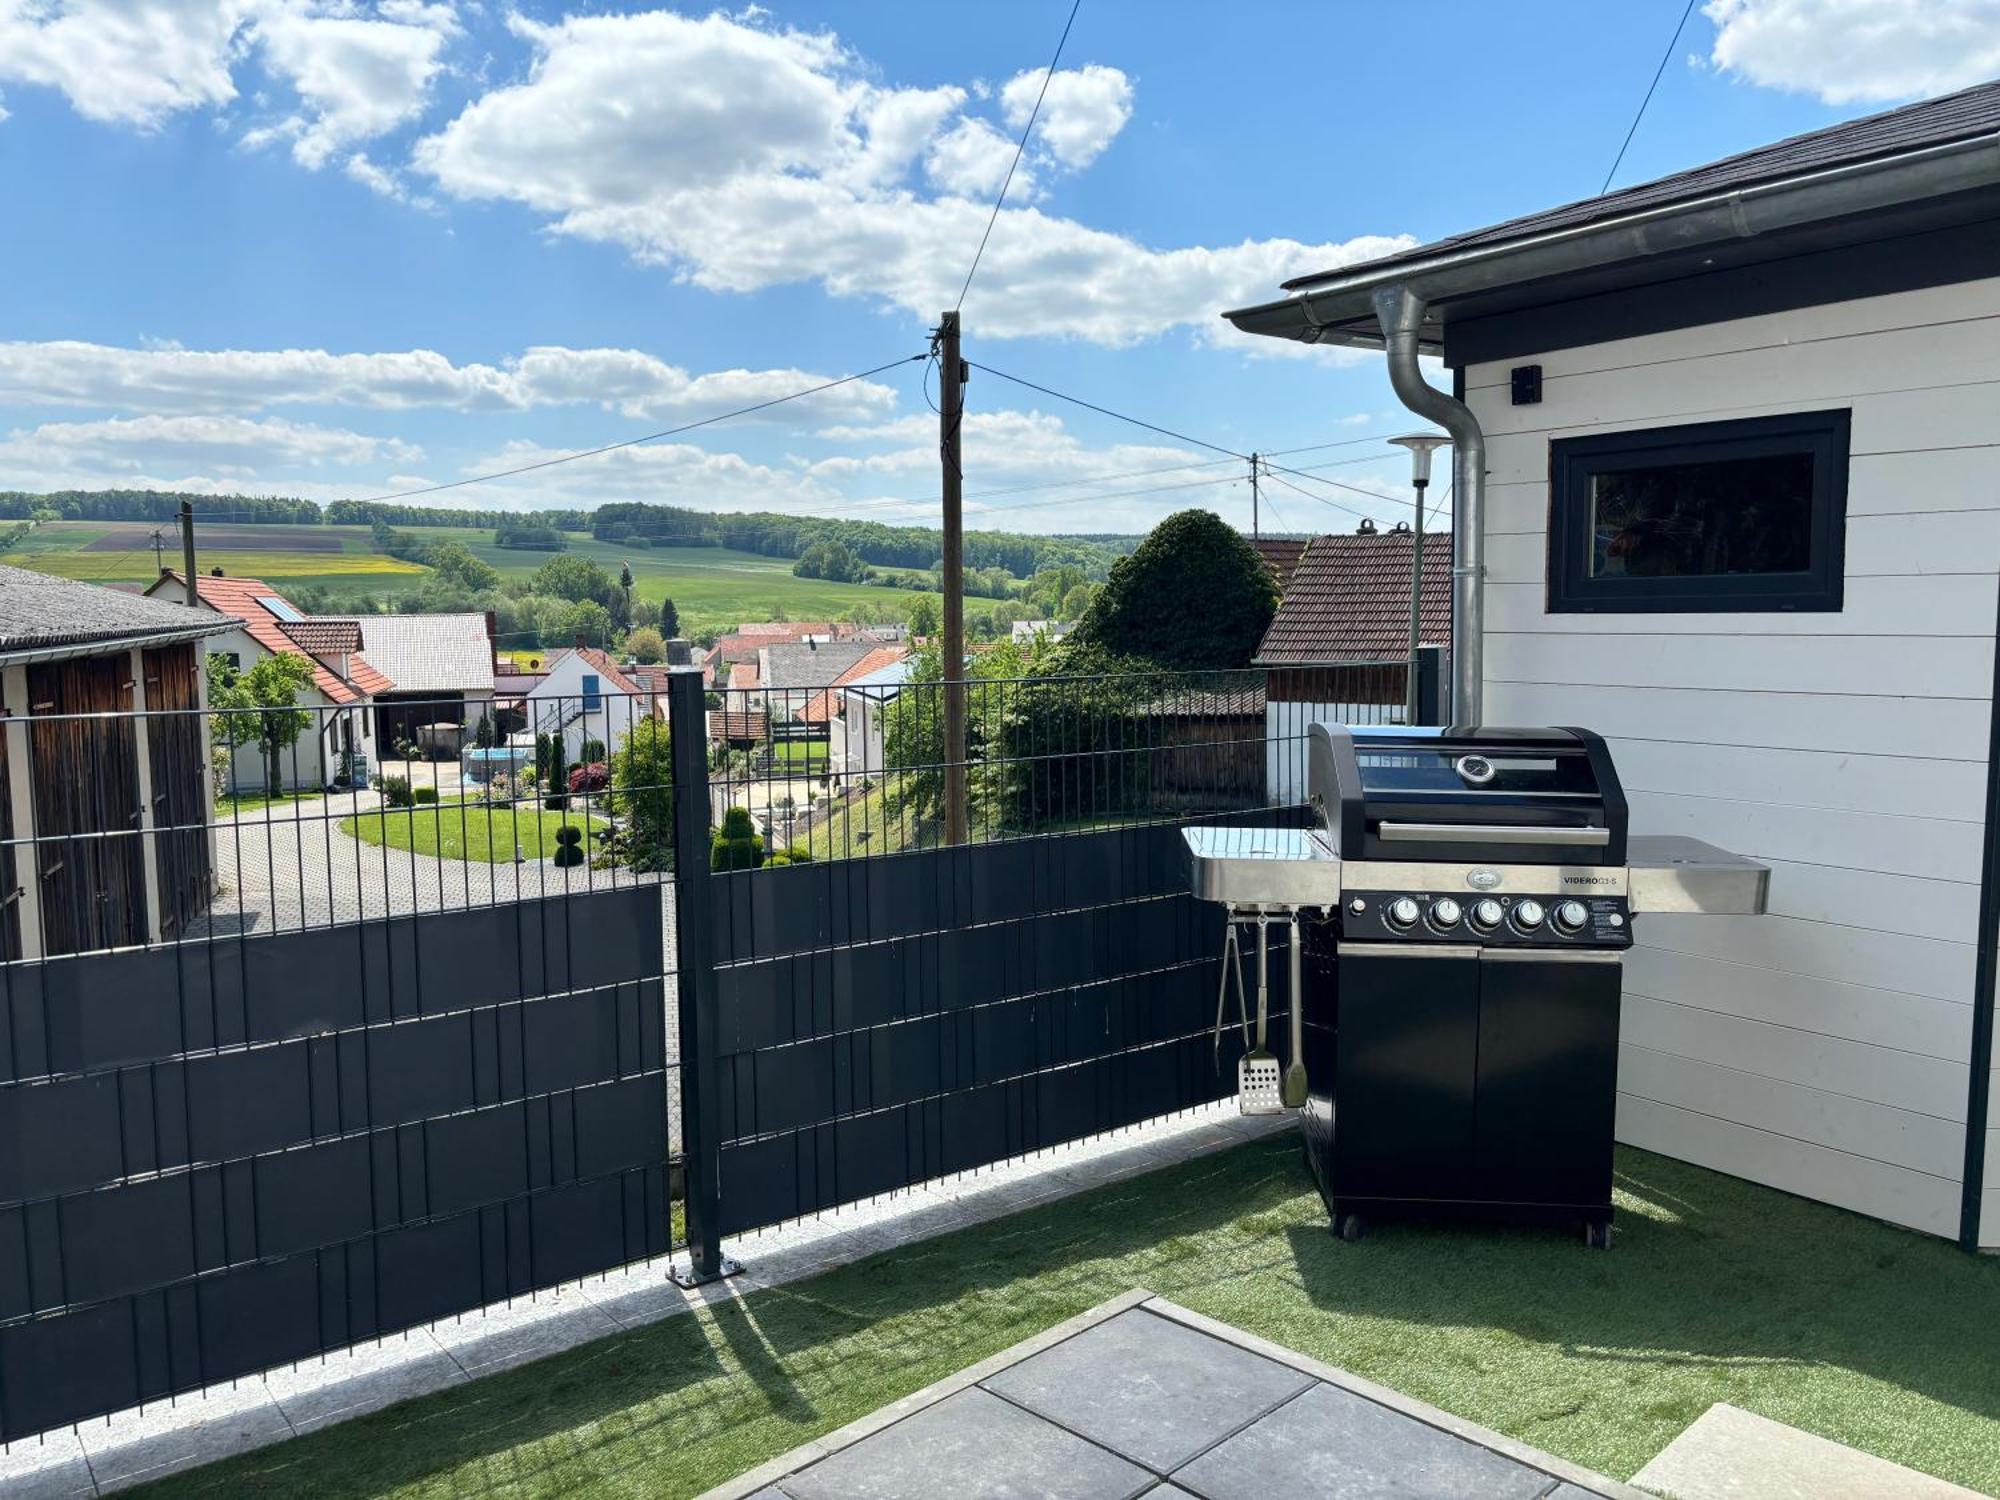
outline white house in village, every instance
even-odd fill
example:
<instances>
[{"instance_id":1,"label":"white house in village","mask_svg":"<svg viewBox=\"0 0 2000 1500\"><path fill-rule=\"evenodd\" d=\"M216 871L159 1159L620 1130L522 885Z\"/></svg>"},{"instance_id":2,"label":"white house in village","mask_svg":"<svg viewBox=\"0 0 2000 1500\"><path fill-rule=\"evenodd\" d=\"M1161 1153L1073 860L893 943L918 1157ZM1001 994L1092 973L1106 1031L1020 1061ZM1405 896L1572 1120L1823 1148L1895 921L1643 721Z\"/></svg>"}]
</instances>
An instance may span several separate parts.
<instances>
[{"instance_id":1,"label":"white house in village","mask_svg":"<svg viewBox=\"0 0 2000 1500\"><path fill-rule=\"evenodd\" d=\"M392 690L394 683L362 654L360 629L353 619L308 617L267 582L249 577L202 575L196 579L198 600L207 608L243 622L241 626L208 639L207 653L226 657L237 670L247 671L264 656L282 653L302 657L310 663L313 679L297 700L313 722L280 756L281 781L286 788L324 787L347 775L356 755L372 768L379 757L370 703L374 695ZM237 747L232 758L230 785L245 791L261 791L267 783L264 751L251 742ZM168 569L145 593L153 599L185 604L187 596L182 575Z\"/></svg>"},{"instance_id":2,"label":"white house in village","mask_svg":"<svg viewBox=\"0 0 2000 1500\"><path fill-rule=\"evenodd\" d=\"M1486 724L1587 725L1610 742L1638 831L1694 835L1770 865L1769 913L1755 917L1647 917L1625 967L1617 1132L1623 1141L1979 1247L2000 1248L2000 1137L1993 1039L2000 861L1996 861L1995 636L2000 540L2000 84L1996 82L1375 262L1300 277L1281 300L1228 314L1242 330L1383 350L1399 396L1455 436L1453 701ZM1459 401L1426 388L1418 354L1441 356Z\"/></svg>"},{"instance_id":3,"label":"white house in village","mask_svg":"<svg viewBox=\"0 0 2000 1500\"><path fill-rule=\"evenodd\" d=\"M663 707L648 689L630 678L608 654L595 648L577 647L550 654L545 673L523 699L528 723L523 735L530 742L539 734L561 735L566 763L581 760L584 746L591 741L601 742L611 754L622 747L633 725L643 720L662 716Z\"/></svg>"}]
</instances>

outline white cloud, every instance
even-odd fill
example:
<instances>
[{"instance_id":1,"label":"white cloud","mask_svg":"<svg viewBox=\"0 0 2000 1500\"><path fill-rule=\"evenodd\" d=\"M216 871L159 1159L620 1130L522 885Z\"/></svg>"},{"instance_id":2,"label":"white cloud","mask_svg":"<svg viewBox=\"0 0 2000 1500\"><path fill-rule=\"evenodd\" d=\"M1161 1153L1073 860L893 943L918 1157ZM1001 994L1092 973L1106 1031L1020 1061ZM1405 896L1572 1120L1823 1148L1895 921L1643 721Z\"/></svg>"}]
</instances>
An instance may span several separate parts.
<instances>
[{"instance_id":1,"label":"white cloud","mask_svg":"<svg viewBox=\"0 0 2000 1500\"><path fill-rule=\"evenodd\" d=\"M805 504L824 506L841 498L835 490L817 479L762 465L733 452L713 452L687 444L661 443L623 449L579 459L515 478L481 485L476 492L477 503L517 504L522 508L595 505L611 500L652 502L707 510L786 509ZM577 450L547 447L528 441L515 441L464 465L465 475L486 473L560 458Z\"/></svg>"},{"instance_id":2,"label":"white cloud","mask_svg":"<svg viewBox=\"0 0 2000 1500\"><path fill-rule=\"evenodd\" d=\"M900 130L883 125L884 96L837 40L716 14L700 20L657 12L569 18L555 25L513 23L535 51L526 79L488 91L414 149L414 164L458 198L514 200L551 214L556 231L612 244L708 289L739 292L813 280L835 295L874 299L928 319L955 300L965 264L984 229L990 204L964 197L966 162L946 163L947 190L930 197L893 171L929 126L933 143L952 107L938 91L899 100ZM1067 336L1124 346L1182 327L1229 342L1216 315L1222 307L1268 296L1284 277L1406 249L1411 240L1370 236L1313 245L1287 239L1159 250L1027 206L1004 210L983 262L969 315L983 336ZM1107 143L1130 110L1129 83L1115 70L1086 68L1058 76L1064 92L1048 150L1055 161L1086 161ZM991 143L961 117L946 133L958 146Z\"/></svg>"},{"instance_id":3,"label":"white cloud","mask_svg":"<svg viewBox=\"0 0 2000 1500\"><path fill-rule=\"evenodd\" d=\"M18 406L61 406L161 412L242 411L281 405L312 404L370 409L442 408L505 411L590 403L641 420L693 420L765 401L824 382L828 376L798 369L726 370L695 375L641 351L540 346L497 364L457 364L433 350L337 354L322 350L190 350L174 345L126 348L76 341L0 342L0 403ZM895 390L875 381L859 381L794 402L794 419L832 421L877 418L895 407Z\"/></svg>"},{"instance_id":4,"label":"white cloud","mask_svg":"<svg viewBox=\"0 0 2000 1500\"><path fill-rule=\"evenodd\" d=\"M932 141L925 157L925 175L942 190L953 195L990 201L998 192L1016 155L1016 142L1001 134L991 123L976 117L961 117L952 128ZM1010 193L1018 192L1024 197L1033 191L1032 173L1025 165L1014 172Z\"/></svg>"},{"instance_id":5,"label":"white cloud","mask_svg":"<svg viewBox=\"0 0 2000 1500\"><path fill-rule=\"evenodd\" d=\"M150 128L181 109L226 105L237 96L231 70L248 4L213 0L0 0L0 79L57 88L85 118Z\"/></svg>"},{"instance_id":6,"label":"white cloud","mask_svg":"<svg viewBox=\"0 0 2000 1500\"><path fill-rule=\"evenodd\" d=\"M441 66L439 54L456 21L447 7L407 6L399 13L416 17L414 21L375 18L312 7L297 0L273 0L255 25L265 66L291 83L303 107L279 128L293 137L293 154L302 166L320 168L342 147L386 133L417 115Z\"/></svg>"},{"instance_id":7,"label":"white cloud","mask_svg":"<svg viewBox=\"0 0 2000 1500\"><path fill-rule=\"evenodd\" d=\"M1718 28L1709 58L1714 66L1760 86L1811 94L1828 104L1879 103L1948 93L2000 75L2000 0L1709 0L1703 12Z\"/></svg>"},{"instance_id":8,"label":"white cloud","mask_svg":"<svg viewBox=\"0 0 2000 1500\"><path fill-rule=\"evenodd\" d=\"M1118 443L1093 448L1068 431L1061 418L1034 410L1001 409L966 413L963 424L966 470L980 476L979 488L1030 481L1090 480L1103 475L1204 463L1214 455L1162 444ZM936 414L924 412L873 425L846 424L823 429L816 435L823 439L864 444L895 444L885 451L856 455L837 455L808 464L806 472L816 477L847 478L862 475L936 475L938 463Z\"/></svg>"},{"instance_id":9,"label":"white cloud","mask_svg":"<svg viewBox=\"0 0 2000 1500\"><path fill-rule=\"evenodd\" d=\"M223 474L253 475L282 470L418 460L423 452L412 444L346 430L271 418L256 420L237 417L151 415L86 422L51 423L11 432L0 443L0 472L30 477L29 488L54 488L50 475L129 475L165 465L189 464L214 469Z\"/></svg>"},{"instance_id":10,"label":"white cloud","mask_svg":"<svg viewBox=\"0 0 2000 1500\"><path fill-rule=\"evenodd\" d=\"M418 114L442 65L440 52L459 27L452 6L415 0L383 0L370 11L353 0L0 0L0 79L56 88L87 118L152 129L177 111L223 108L238 100L236 69L251 56L296 94L297 108L244 134L251 146L286 138L302 166L325 166L346 146L382 135Z\"/></svg>"},{"instance_id":11,"label":"white cloud","mask_svg":"<svg viewBox=\"0 0 2000 1500\"><path fill-rule=\"evenodd\" d=\"M1133 113L1133 91L1127 76L1117 68L1093 64L1080 69L1057 71L1050 79L1036 124L1036 139L1065 167L1077 171L1090 165L1120 132ZM1000 98L1007 123L1018 134L1028 123L1048 69L1036 69L1017 75L1002 88Z\"/></svg>"}]
</instances>

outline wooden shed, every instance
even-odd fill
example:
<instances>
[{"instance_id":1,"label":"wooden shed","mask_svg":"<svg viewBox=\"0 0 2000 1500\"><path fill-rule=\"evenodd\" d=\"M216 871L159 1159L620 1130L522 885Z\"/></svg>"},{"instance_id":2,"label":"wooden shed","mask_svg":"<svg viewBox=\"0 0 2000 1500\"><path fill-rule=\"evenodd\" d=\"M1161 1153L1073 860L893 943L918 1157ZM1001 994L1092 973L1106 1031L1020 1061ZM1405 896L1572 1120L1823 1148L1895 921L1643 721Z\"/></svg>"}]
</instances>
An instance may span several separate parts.
<instances>
[{"instance_id":1,"label":"wooden shed","mask_svg":"<svg viewBox=\"0 0 2000 1500\"><path fill-rule=\"evenodd\" d=\"M213 892L212 812L202 639L237 627L237 621L93 585L0 566L0 851L0 959L35 958L174 939L207 907Z\"/></svg>"}]
</instances>

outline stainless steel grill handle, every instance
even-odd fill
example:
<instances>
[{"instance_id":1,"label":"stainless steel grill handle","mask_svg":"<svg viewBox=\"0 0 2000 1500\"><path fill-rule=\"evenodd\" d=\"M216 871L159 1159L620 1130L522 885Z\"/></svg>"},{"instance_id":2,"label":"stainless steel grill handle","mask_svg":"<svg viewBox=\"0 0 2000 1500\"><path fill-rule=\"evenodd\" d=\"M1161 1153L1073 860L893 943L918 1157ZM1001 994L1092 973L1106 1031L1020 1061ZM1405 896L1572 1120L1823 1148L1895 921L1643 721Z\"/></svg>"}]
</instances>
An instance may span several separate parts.
<instances>
[{"instance_id":1,"label":"stainless steel grill handle","mask_svg":"<svg viewBox=\"0 0 2000 1500\"><path fill-rule=\"evenodd\" d=\"M1500 844L1547 844L1571 846L1603 847L1609 844L1611 836L1609 829L1598 827L1394 822L1385 820L1378 825L1379 837L1417 843L1454 843L1477 842Z\"/></svg>"}]
</instances>

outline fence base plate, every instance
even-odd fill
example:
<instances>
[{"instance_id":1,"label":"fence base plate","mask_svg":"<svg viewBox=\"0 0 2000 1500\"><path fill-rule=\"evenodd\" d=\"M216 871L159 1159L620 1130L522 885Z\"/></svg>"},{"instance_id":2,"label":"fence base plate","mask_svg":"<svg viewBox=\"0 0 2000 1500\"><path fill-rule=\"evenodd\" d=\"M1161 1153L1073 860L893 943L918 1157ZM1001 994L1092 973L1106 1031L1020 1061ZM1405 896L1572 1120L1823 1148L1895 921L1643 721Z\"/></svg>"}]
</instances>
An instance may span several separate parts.
<instances>
[{"instance_id":1,"label":"fence base plate","mask_svg":"<svg viewBox=\"0 0 2000 1500\"><path fill-rule=\"evenodd\" d=\"M738 1274L743 1268L740 1263L729 1257L723 1256L716 1271L705 1275L696 1271L691 1264L686 1269L676 1266L670 1272L671 1278L676 1285L684 1289L691 1289Z\"/></svg>"}]
</instances>

